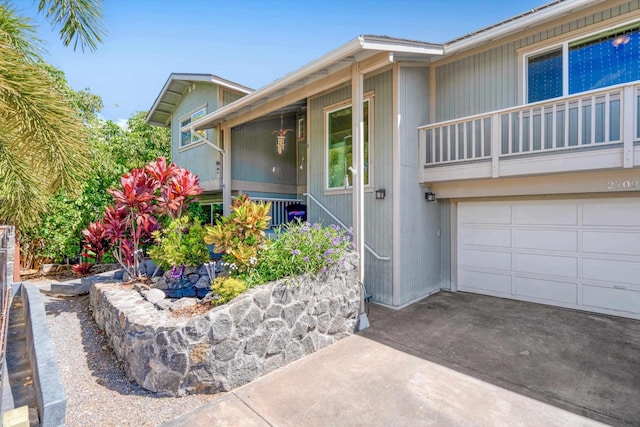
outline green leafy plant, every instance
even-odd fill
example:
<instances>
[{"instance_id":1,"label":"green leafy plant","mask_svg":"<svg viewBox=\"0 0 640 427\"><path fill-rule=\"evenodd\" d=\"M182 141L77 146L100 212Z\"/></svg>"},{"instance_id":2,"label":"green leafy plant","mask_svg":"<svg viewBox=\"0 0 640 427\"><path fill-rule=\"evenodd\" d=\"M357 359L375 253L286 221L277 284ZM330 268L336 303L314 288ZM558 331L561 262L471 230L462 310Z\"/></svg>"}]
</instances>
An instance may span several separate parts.
<instances>
[{"instance_id":1,"label":"green leafy plant","mask_svg":"<svg viewBox=\"0 0 640 427\"><path fill-rule=\"evenodd\" d=\"M243 281L233 277L228 276L226 277L219 277L213 280L212 283L211 289L214 294L214 299L212 300L212 304L217 305L222 305L238 296L247 289L247 285Z\"/></svg>"},{"instance_id":2,"label":"green leafy plant","mask_svg":"<svg viewBox=\"0 0 640 427\"><path fill-rule=\"evenodd\" d=\"M204 239L207 244L214 244L214 252L219 253L225 253L223 259L229 265L231 274L248 272L257 262L258 251L266 247L266 238L264 230L268 228L270 219L269 215L271 203L254 203L245 195L235 199L231 207L230 215L222 218L215 226L206 227L207 234Z\"/></svg>"},{"instance_id":3,"label":"green leafy plant","mask_svg":"<svg viewBox=\"0 0 640 427\"><path fill-rule=\"evenodd\" d=\"M243 279L251 286L279 279L285 277L322 271L331 265L343 262L346 255L352 248L350 233L335 225L323 227L318 224L295 222L276 230L276 238L263 250L259 252L257 265Z\"/></svg>"},{"instance_id":4,"label":"green leafy plant","mask_svg":"<svg viewBox=\"0 0 640 427\"><path fill-rule=\"evenodd\" d=\"M205 230L198 219L192 221L188 215L183 215L182 217L174 219L162 230L157 230L152 233L156 243L148 252L152 259L160 266L165 269L175 266L195 266L205 263L209 261L209 253L208 249L204 243Z\"/></svg>"}]
</instances>

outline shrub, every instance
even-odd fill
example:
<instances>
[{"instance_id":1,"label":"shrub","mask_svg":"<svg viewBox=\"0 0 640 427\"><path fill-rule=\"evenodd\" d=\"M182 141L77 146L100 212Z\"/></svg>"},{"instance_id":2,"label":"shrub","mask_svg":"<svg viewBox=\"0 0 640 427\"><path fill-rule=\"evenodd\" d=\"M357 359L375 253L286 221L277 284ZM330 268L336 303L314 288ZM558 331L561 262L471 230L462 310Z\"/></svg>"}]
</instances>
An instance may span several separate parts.
<instances>
[{"instance_id":1,"label":"shrub","mask_svg":"<svg viewBox=\"0 0 640 427\"><path fill-rule=\"evenodd\" d=\"M149 251L149 254L156 263L165 270L174 266L195 266L205 263L209 261L209 253L208 249L204 243L205 230L198 219L192 221L188 215L183 215L182 217L174 219L162 230L157 230L152 233L156 243Z\"/></svg>"},{"instance_id":2,"label":"shrub","mask_svg":"<svg viewBox=\"0 0 640 427\"><path fill-rule=\"evenodd\" d=\"M222 305L236 297L246 290L247 286L243 281L236 278L226 276L228 277L219 277L213 280L212 283L211 289L214 294L214 299L212 300L212 304L217 305Z\"/></svg>"},{"instance_id":3,"label":"shrub","mask_svg":"<svg viewBox=\"0 0 640 427\"><path fill-rule=\"evenodd\" d=\"M256 263L258 252L266 246L266 238L264 230L268 228L270 218L269 214L271 203L257 203L250 201L249 197L245 195L235 199L231 207L230 215L222 218L215 226L206 227L207 233L204 239L207 244L214 244L214 252L219 253L224 253L223 258L225 262L232 266L231 273L247 273Z\"/></svg>"},{"instance_id":4,"label":"shrub","mask_svg":"<svg viewBox=\"0 0 640 427\"><path fill-rule=\"evenodd\" d=\"M319 272L331 265L343 262L346 254L352 247L350 235L336 225L325 227L315 224L296 222L280 228L276 232L276 238L263 250L259 253L257 265L245 279L250 287L259 284L289 276Z\"/></svg>"},{"instance_id":5,"label":"shrub","mask_svg":"<svg viewBox=\"0 0 640 427\"><path fill-rule=\"evenodd\" d=\"M120 188L106 190L113 198L113 205L106 208L101 224L102 230L89 229L84 233L85 237L106 238L113 249L113 256L123 267L132 278L140 277L140 261L145 249L153 240L152 233L161 228L161 224L167 217L174 220L181 217L182 213L202 190L198 182L198 178L187 170L178 167L174 164L167 164L166 159L162 157L140 169L134 169L129 173L122 175ZM96 231L101 231L101 236L96 236Z\"/></svg>"}]
</instances>

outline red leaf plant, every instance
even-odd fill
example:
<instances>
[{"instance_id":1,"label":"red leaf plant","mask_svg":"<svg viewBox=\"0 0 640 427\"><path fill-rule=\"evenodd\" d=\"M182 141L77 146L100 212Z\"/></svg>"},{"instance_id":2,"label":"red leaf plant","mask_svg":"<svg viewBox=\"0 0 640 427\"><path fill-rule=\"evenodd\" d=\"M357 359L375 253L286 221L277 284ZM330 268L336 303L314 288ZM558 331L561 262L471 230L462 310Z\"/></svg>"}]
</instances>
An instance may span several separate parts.
<instances>
[{"instance_id":1,"label":"red leaf plant","mask_svg":"<svg viewBox=\"0 0 640 427\"><path fill-rule=\"evenodd\" d=\"M104 229L101 234L113 247L114 256L132 278L140 278L140 262L145 246L152 242L152 232L160 228L160 215L169 215L174 219L180 217L188 204L196 200L195 197L203 192L199 184L198 177L187 170L179 167L172 163L168 165L165 158L161 157L141 169L135 169L121 177L121 188L107 190L113 199L113 205L106 208L102 222ZM82 231L89 246L89 239L97 238L98 226L90 224L89 229Z\"/></svg>"},{"instance_id":2,"label":"red leaf plant","mask_svg":"<svg viewBox=\"0 0 640 427\"><path fill-rule=\"evenodd\" d=\"M102 222L93 222L89 224L88 228L82 231L85 242L84 246L85 252L89 251L95 254L95 263L101 263L103 257L107 250L109 250L111 245L107 230Z\"/></svg>"}]
</instances>

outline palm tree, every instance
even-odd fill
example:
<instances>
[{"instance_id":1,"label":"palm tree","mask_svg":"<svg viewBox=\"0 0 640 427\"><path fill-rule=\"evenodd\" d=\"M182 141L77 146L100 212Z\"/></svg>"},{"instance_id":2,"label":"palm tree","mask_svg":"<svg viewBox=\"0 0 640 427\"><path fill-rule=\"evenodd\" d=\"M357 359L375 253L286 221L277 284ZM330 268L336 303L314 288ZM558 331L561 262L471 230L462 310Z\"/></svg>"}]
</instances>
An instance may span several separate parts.
<instances>
[{"instance_id":1,"label":"palm tree","mask_svg":"<svg viewBox=\"0 0 640 427\"><path fill-rule=\"evenodd\" d=\"M21 227L33 224L45 208L48 197L60 189L71 191L81 183L88 163L87 131L80 116L72 107L67 96L50 74L48 66L40 56L42 42L37 38L28 18L19 15L10 4L0 1L0 223L11 224ZM64 45L95 50L105 33L102 25L101 0L41 0L38 8L59 32Z\"/></svg>"}]
</instances>

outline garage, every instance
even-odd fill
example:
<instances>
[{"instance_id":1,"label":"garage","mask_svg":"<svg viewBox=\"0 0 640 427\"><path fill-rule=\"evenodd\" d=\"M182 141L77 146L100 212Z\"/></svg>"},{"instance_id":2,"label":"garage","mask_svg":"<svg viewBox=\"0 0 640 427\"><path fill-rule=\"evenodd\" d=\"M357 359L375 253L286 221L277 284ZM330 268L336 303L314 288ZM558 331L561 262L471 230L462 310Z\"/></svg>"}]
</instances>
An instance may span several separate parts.
<instances>
[{"instance_id":1,"label":"garage","mask_svg":"<svg viewBox=\"0 0 640 427\"><path fill-rule=\"evenodd\" d=\"M640 319L640 198L596 198L584 199L458 202L457 208L457 290L496 296Z\"/></svg>"}]
</instances>

